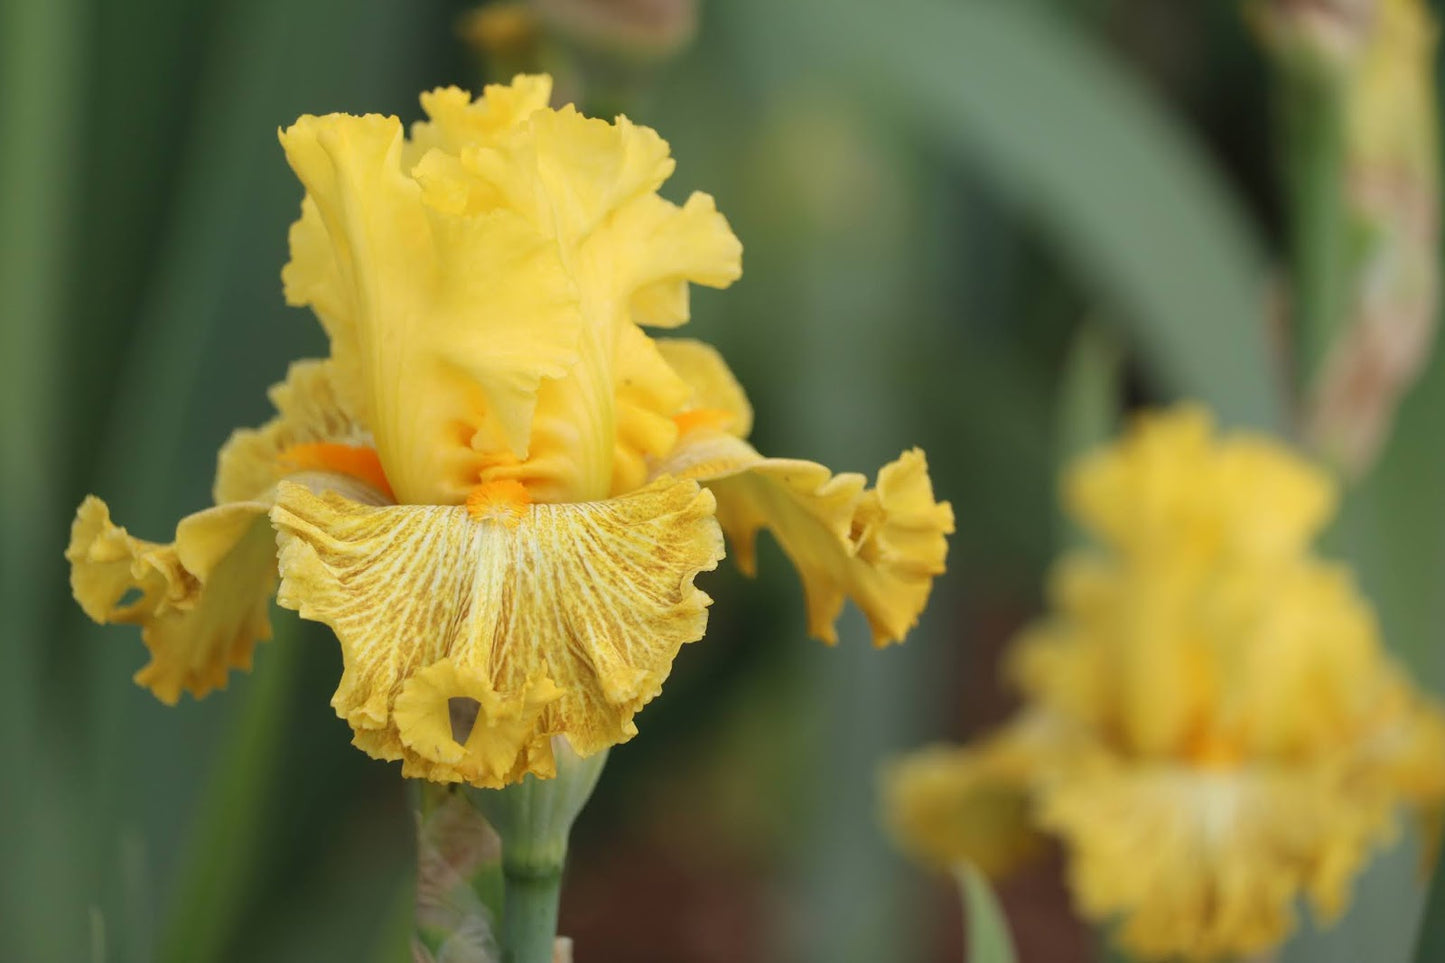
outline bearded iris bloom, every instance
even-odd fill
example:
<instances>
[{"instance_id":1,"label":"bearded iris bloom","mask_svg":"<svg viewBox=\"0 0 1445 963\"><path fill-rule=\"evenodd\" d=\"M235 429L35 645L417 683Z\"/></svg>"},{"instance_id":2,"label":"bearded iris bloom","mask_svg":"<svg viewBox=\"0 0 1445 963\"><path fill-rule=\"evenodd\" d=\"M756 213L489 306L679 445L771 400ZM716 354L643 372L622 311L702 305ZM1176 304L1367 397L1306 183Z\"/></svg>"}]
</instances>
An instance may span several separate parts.
<instances>
[{"instance_id":1,"label":"bearded iris bloom","mask_svg":"<svg viewBox=\"0 0 1445 963\"><path fill-rule=\"evenodd\" d=\"M334 629L345 665L332 705L354 730L354 744L378 759L401 760L404 775L491 788L555 774L554 736L585 757L632 737L636 712L658 694L681 645L703 636L709 599L693 582L723 557L723 531L746 569L757 530L769 528L802 574L811 633L829 642L844 599L853 598L870 620L876 645L900 641L915 622L944 563L952 511L934 498L922 453L913 450L880 471L875 485L809 462L764 458L745 442L753 417L744 394L717 352L700 342L649 336L688 320L690 283L724 288L741 274L741 246L707 194L676 205L656 193L674 169L664 140L621 116L613 124L549 107L550 79L523 76L476 99L454 88L422 95L426 117L406 135L396 117L304 116L280 135L287 159L306 190L282 278L288 303L311 308L330 337L330 358L297 363L272 394L278 416L259 430L238 430L219 455L214 507L182 519L169 545L133 539L92 495L80 506L68 551L75 597L95 621L139 624L152 660L135 677L168 704L224 686L229 670L249 666L255 644L268 636L268 597Z\"/></svg>"},{"instance_id":2,"label":"bearded iris bloom","mask_svg":"<svg viewBox=\"0 0 1445 963\"><path fill-rule=\"evenodd\" d=\"M885 779L888 815L901 844L926 861L943 865L972 862L991 872L1007 872L1037 848L1039 833L1053 834L1064 846L1075 898L1084 913L1101 922L1117 921L1123 945L1142 959L1218 960L1266 952L1288 936L1297 897L1307 897L1322 920L1334 919L1348 903L1349 884L1374 849L1392 839L1401 807L1431 807L1445 797L1445 717L1385 654L1373 612L1345 566L1316 557L1309 544L1333 511L1336 493L1328 477L1267 438L1242 434L1217 439L1203 409L1187 407L1141 418L1123 440L1082 460L1066 479L1067 506L1095 543L1064 557L1053 573L1050 615L1024 633L1013 650L1012 671L1026 705L1005 728L970 747L936 747L898 762Z\"/></svg>"}]
</instances>

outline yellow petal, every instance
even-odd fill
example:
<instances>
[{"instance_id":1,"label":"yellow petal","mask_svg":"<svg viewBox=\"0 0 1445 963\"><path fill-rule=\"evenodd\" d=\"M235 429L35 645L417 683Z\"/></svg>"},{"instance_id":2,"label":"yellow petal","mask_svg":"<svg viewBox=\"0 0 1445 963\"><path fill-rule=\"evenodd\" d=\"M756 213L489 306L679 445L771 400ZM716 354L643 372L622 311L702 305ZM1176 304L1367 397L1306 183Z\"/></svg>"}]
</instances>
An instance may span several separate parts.
<instances>
[{"instance_id":1,"label":"yellow petal","mask_svg":"<svg viewBox=\"0 0 1445 963\"><path fill-rule=\"evenodd\" d=\"M100 623L120 622L139 625L152 660L134 676L136 682L150 689L161 701L174 705L183 689L198 698L225 685L229 669L249 669L255 642L271 637L267 613L275 572L275 543L266 515L268 505L254 502L231 503L188 516L178 526L174 545L161 545L136 539L111 522L106 504L91 495L79 507L66 556L72 567L72 591L88 616Z\"/></svg>"},{"instance_id":2,"label":"yellow petal","mask_svg":"<svg viewBox=\"0 0 1445 963\"><path fill-rule=\"evenodd\" d=\"M410 751L404 757L404 775L438 781L514 783L530 770L545 778L556 774L549 740L535 740L543 711L565 694L547 678L535 678L514 692L498 693L484 672L446 658L425 667L406 681L395 701L395 722L401 743Z\"/></svg>"},{"instance_id":3,"label":"yellow petal","mask_svg":"<svg viewBox=\"0 0 1445 963\"><path fill-rule=\"evenodd\" d=\"M458 154L464 149L494 142L497 137L514 128L534 112L548 106L553 86L551 77L544 75L517 75L510 84L494 84L486 86L481 97L474 100L469 93L456 87L439 88L421 95L421 104L429 120L412 124L410 146L417 160L429 150L437 149L449 154Z\"/></svg>"},{"instance_id":4,"label":"yellow petal","mask_svg":"<svg viewBox=\"0 0 1445 963\"><path fill-rule=\"evenodd\" d=\"M886 768L883 783L885 817L895 841L914 858L937 868L946 870L971 863L994 879L1008 874L1043 852L1043 839L1034 828L1030 794L1034 774L1005 741L996 740L984 746L970 749L939 745L913 752Z\"/></svg>"},{"instance_id":5,"label":"yellow petal","mask_svg":"<svg viewBox=\"0 0 1445 963\"><path fill-rule=\"evenodd\" d=\"M349 404L337 379L337 367L330 361L305 360L292 363L285 381L272 387L267 394L277 411L277 416L258 429L236 429L220 451L213 493L216 504L247 500L270 501L273 488L281 479L294 476L299 467L288 463L287 454L300 446L326 443L360 447L371 446L372 439ZM349 496L375 502L384 488L372 482L373 494L348 488ZM356 476L358 481L367 482L366 476Z\"/></svg>"},{"instance_id":6,"label":"yellow petal","mask_svg":"<svg viewBox=\"0 0 1445 963\"><path fill-rule=\"evenodd\" d=\"M1144 557L1128 563L1092 552L1067 556L1056 567L1050 594L1053 613L1024 634L1012 658L1016 677L1031 700L1109 737L1120 750L1147 758L1165 756L1196 763L1218 764L1256 758L1314 757L1352 740L1373 740L1389 721L1409 715L1418 699L1385 655L1373 612L1343 567L1307 557L1267 565L1182 565L1170 557Z\"/></svg>"},{"instance_id":7,"label":"yellow petal","mask_svg":"<svg viewBox=\"0 0 1445 963\"><path fill-rule=\"evenodd\" d=\"M1065 478L1065 494L1070 513L1108 545L1121 552L1181 555L1209 562L1222 554L1230 558L1275 559L1301 551L1333 512L1337 494L1328 476L1268 437L1240 433L1215 440L1209 412L1197 406L1183 405L1171 410L1139 416L1123 439L1081 459Z\"/></svg>"},{"instance_id":8,"label":"yellow petal","mask_svg":"<svg viewBox=\"0 0 1445 963\"><path fill-rule=\"evenodd\" d=\"M687 388L636 325L678 325L687 319L686 295L688 282L723 287L741 274L741 246L708 196L696 194L679 208L654 193L674 168L665 142L654 132L619 117L615 124L587 118L570 108L538 111L496 146L465 153L451 173L464 179L447 190L453 196L465 195L470 209L480 204L506 204L555 236L565 255L585 320L578 359L563 379L542 386L527 458L501 476L522 480L542 501L595 500L642 484L646 459L660 457L676 440L671 418L687 401Z\"/></svg>"},{"instance_id":9,"label":"yellow petal","mask_svg":"<svg viewBox=\"0 0 1445 963\"><path fill-rule=\"evenodd\" d=\"M347 410L359 416L363 409L366 388L360 379L359 365L350 360L361 357L351 296L320 211L314 199L308 196L302 200L300 216L288 231L289 260L281 274L286 303L293 306L310 306L322 325L331 343L331 356L348 360L344 366L332 365L330 375L334 390Z\"/></svg>"},{"instance_id":10,"label":"yellow petal","mask_svg":"<svg viewBox=\"0 0 1445 963\"><path fill-rule=\"evenodd\" d=\"M687 405L692 393L689 384L677 375L659 349L659 344L632 324L621 329L617 347L616 433L610 494L617 495L640 488L648 480L650 464L666 455L675 445L680 432L672 414Z\"/></svg>"},{"instance_id":11,"label":"yellow petal","mask_svg":"<svg viewBox=\"0 0 1445 963\"><path fill-rule=\"evenodd\" d=\"M760 528L769 528L800 573L806 598L810 634L830 644L836 641L834 624L846 598L852 598L871 623L875 646L902 640L924 609L935 576L942 573L947 550L946 535L954 530L951 506L935 501L923 453L915 448L880 470L875 489L867 489L864 476L851 473L835 475L818 463L762 457L744 441L719 431L698 429L686 435L655 472L702 481L718 496L718 519L729 538L740 568L751 575L755 569L755 535Z\"/></svg>"},{"instance_id":12,"label":"yellow petal","mask_svg":"<svg viewBox=\"0 0 1445 963\"><path fill-rule=\"evenodd\" d=\"M745 438L750 434L753 422L753 411L744 390L718 351L706 343L690 339L659 339L656 346L664 359L689 387L691 392L688 408L695 411L720 412L726 417L716 426L740 438Z\"/></svg>"},{"instance_id":13,"label":"yellow petal","mask_svg":"<svg viewBox=\"0 0 1445 963\"><path fill-rule=\"evenodd\" d=\"M171 545L141 541L112 523L105 503L91 495L79 506L66 556L71 564L72 592L86 613L96 621L138 624L152 660L135 678L163 701L174 704L183 689L198 697L224 685L230 668L249 668L255 643L270 637L268 605L275 578L275 541L267 516L278 481L286 477L320 490L341 490L351 497L378 504L385 499L375 479L345 475L346 465L292 464L287 455L307 446L334 447L358 453L369 439L339 399L328 362L299 362L292 366L286 382L270 390L279 415L262 428L237 430L220 452L214 490L218 506L181 519Z\"/></svg>"},{"instance_id":14,"label":"yellow petal","mask_svg":"<svg viewBox=\"0 0 1445 963\"><path fill-rule=\"evenodd\" d=\"M1121 918L1120 941L1140 959L1212 960L1249 957L1274 949L1295 926L1294 905L1301 894L1312 895L1318 916L1329 922L1343 907L1351 879L1360 871L1371 849L1390 834L1393 824L1390 809L1373 796L1351 793L1328 767L1252 768L1234 772L1158 766L1106 769L1053 783L1042 804L1042 823L1062 836L1070 855L1069 875L1077 902L1085 915L1099 921Z\"/></svg>"},{"instance_id":15,"label":"yellow petal","mask_svg":"<svg viewBox=\"0 0 1445 963\"><path fill-rule=\"evenodd\" d=\"M654 193L674 168L666 144L655 132L620 118L613 124L545 106L544 78L520 78L510 87L491 87L476 104L452 88L422 99L433 120L416 128L417 142L407 145L394 118L305 117L282 136L288 158L308 191L286 275L290 301L314 305L329 330L344 385L360 384L362 417L372 428L386 473L403 503L456 504L479 482L510 478L528 486L537 501L591 501L642 483L642 465L676 441L670 418L686 400L685 388L636 325L675 325L687 320L687 284L727 285L740 274L740 245L709 197L697 193L679 208Z\"/></svg>"},{"instance_id":16,"label":"yellow petal","mask_svg":"<svg viewBox=\"0 0 1445 963\"><path fill-rule=\"evenodd\" d=\"M709 599L692 584L696 573L714 568L722 552L710 495L689 481L663 479L631 495L600 502L519 506L515 517L476 520L463 506L370 508L334 495L318 497L297 486L284 485L272 515L281 542L281 604L333 627L341 644L345 669L332 704L357 732L357 745L380 758L404 758L408 772L483 786L502 786L528 772L550 775L550 736L562 734L584 756L632 737L634 714L658 693L680 646L702 636ZM466 739L446 730L451 699L475 702L478 720Z\"/></svg>"},{"instance_id":17,"label":"yellow petal","mask_svg":"<svg viewBox=\"0 0 1445 963\"><path fill-rule=\"evenodd\" d=\"M563 268L556 244L516 213L502 209L461 217L428 207L418 184L401 168L402 132L396 117L304 116L281 135L288 161L306 187L330 246L336 278L304 285L297 277L325 260L294 249L287 287L295 304L313 290L339 286L344 293L331 321L332 353L344 383L360 385L359 414L371 430L391 485L401 501L437 504L459 503L476 483L485 457L473 445L502 447L525 454L537 390L543 379L561 377L576 358L579 323L574 285Z\"/></svg>"}]
</instances>

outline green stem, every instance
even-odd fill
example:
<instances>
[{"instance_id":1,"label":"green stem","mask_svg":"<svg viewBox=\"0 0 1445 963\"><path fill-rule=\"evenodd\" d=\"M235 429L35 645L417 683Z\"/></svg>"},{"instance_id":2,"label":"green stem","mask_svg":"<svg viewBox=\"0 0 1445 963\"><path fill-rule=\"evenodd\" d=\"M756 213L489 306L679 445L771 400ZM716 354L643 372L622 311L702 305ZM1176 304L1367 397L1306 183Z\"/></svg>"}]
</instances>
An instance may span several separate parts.
<instances>
[{"instance_id":1,"label":"green stem","mask_svg":"<svg viewBox=\"0 0 1445 963\"><path fill-rule=\"evenodd\" d=\"M1007 920L988 881L977 868L969 864L962 864L955 872L965 907L967 934L967 958L970 963L1015 963L1017 957Z\"/></svg>"},{"instance_id":2,"label":"green stem","mask_svg":"<svg viewBox=\"0 0 1445 963\"><path fill-rule=\"evenodd\" d=\"M1281 69L1281 102L1280 119L1283 143L1285 188L1288 200L1296 386L1302 395L1310 391L1345 320L1349 290L1349 232L1344 180L1345 164L1342 82L1336 74L1316 64L1286 62Z\"/></svg>"},{"instance_id":3,"label":"green stem","mask_svg":"<svg viewBox=\"0 0 1445 963\"><path fill-rule=\"evenodd\" d=\"M554 953L562 879L562 867L560 863L549 869L539 870L533 867L514 867L504 864L505 891L502 933L503 963L551 963Z\"/></svg>"},{"instance_id":4,"label":"green stem","mask_svg":"<svg viewBox=\"0 0 1445 963\"><path fill-rule=\"evenodd\" d=\"M606 760L605 750L583 759L574 753L564 738L553 739L557 768L555 778L539 779L529 773L520 781L498 790L469 790L468 797L486 817L501 839L504 888L502 921L500 937L503 963L551 963L554 957L561 881L572 825L594 789Z\"/></svg>"}]
</instances>

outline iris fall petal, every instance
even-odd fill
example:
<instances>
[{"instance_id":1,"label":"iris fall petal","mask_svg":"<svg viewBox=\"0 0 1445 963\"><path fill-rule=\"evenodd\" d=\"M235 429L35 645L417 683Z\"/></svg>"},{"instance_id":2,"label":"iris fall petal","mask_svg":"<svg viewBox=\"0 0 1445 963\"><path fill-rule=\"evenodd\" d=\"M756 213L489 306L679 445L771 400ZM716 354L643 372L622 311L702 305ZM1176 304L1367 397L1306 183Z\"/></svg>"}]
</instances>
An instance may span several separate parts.
<instances>
[{"instance_id":1,"label":"iris fall petal","mask_svg":"<svg viewBox=\"0 0 1445 963\"><path fill-rule=\"evenodd\" d=\"M358 745L383 758L402 757L412 773L484 786L501 786L526 770L548 776L550 737L561 734L584 756L628 739L636 732L632 716L658 693L680 646L703 635L708 597L692 585L696 573L714 568L722 550L710 495L689 481L664 479L628 496L592 503L525 505L512 517L475 518L466 506L366 507L332 494L318 497L298 486L285 486L272 516L281 542L281 604L331 626L341 642L345 669L332 704L358 733ZM453 698L477 703L476 725L467 738L446 737L444 703Z\"/></svg>"}]
</instances>

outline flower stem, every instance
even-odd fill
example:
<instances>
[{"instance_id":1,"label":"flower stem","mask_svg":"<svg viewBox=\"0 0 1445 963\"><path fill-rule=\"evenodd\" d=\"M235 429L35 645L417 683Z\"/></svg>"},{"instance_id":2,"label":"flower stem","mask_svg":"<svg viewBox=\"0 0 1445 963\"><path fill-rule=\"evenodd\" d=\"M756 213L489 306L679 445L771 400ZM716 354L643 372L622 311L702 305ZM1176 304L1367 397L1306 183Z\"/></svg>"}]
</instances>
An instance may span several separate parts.
<instances>
[{"instance_id":1,"label":"flower stem","mask_svg":"<svg viewBox=\"0 0 1445 963\"><path fill-rule=\"evenodd\" d=\"M556 776L543 780L529 774L518 782L497 790L481 789L468 791L468 796L485 816L501 839L504 892L500 942L503 963L553 963L561 885L571 827L593 791L606 760L606 750L582 759L563 738L552 741L556 759Z\"/></svg>"},{"instance_id":2,"label":"flower stem","mask_svg":"<svg viewBox=\"0 0 1445 963\"><path fill-rule=\"evenodd\" d=\"M563 867L559 864L548 869L512 867L504 864L505 892L502 931L503 963L552 963L556 936Z\"/></svg>"}]
</instances>

